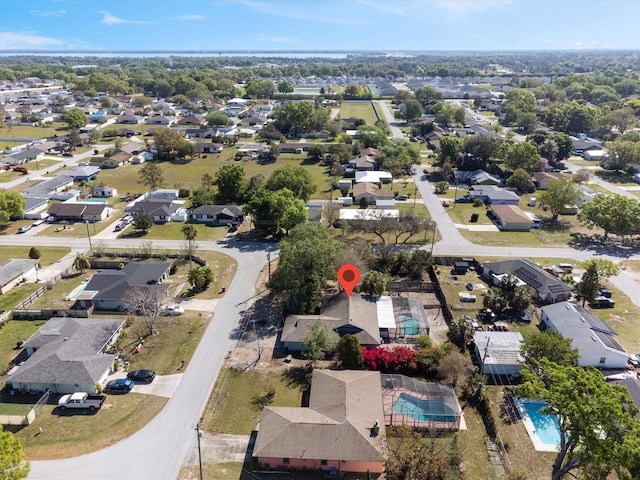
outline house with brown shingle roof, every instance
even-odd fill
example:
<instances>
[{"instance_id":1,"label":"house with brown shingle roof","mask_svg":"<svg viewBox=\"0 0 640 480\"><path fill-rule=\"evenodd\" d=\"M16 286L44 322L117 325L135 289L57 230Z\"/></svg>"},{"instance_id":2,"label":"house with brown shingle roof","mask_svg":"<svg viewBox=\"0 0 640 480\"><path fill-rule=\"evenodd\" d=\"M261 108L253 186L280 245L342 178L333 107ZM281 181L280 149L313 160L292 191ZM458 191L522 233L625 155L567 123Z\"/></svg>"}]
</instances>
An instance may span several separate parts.
<instances>
[{"instance_id":1,"label":"house with brown shingle roof","mask_svg":"<svg viewBox=\"0 0 640 480\"><path fill-rule=\"evenodd\" d=\"M383 190L378 185L371 183L356 183L353 188L353 192L354 202L357 204L362 198L366 198L369 205L375 204L378 199L393 199L394 197L393 191L387 189Z\"/></svg>"},{"instance_id":2,"label":"house with brown shingle roof","mask_svg":"<svg viewBox=\"0 0 640 480\"><path fill-rule=\"evenodd\" d=\"M562 180L567 178L565 175L559 172L536 172L531 175L531 179L535 187L539 190L543 190L548 189L549 182L555 180Z\"/></svg>"},{"instance_id":3,"label":"house with brown shingle roof","mask_svg":"<svg viewBox=\"0 0 640 480\"><path fill-rule=\"evenodd\" d=\"M253 454L262 468L278 469L319 470L334 472L361 472L382 473L384 469L385 453L385 428L380 373L376 371L358 371L346 370L340 371L315 369L313 375L308 407L265 407L262 413Z\"/></svg>"},{"instance_id":4,"label":"house with brown shingle roof","mask_svg":"<svg viewBox=\"0 0 640 480\"><path fill-rule=\"evenodd\" d=\"M532 219L524 213L518 206L512 205L491 205L489 212L489 216L493 215L494 219L501 231L529 231L532 226Z\"/></svg>"}]
</instances>

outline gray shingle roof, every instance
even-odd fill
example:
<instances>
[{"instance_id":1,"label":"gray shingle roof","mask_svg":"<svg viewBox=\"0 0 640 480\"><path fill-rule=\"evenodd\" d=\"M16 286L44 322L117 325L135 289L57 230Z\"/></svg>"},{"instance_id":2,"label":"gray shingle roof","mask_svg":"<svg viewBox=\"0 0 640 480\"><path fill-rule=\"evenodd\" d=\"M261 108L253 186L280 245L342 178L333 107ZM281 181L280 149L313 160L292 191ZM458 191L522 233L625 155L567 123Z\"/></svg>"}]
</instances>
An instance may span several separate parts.
<instances>
[{"instance_id":1,"label":"gray shingle roof","mask_svg":"<svg viewBox=\"0 0 640 480\"><path fill-rule=\"evenodd\" d=\"M0 286L3 286L14 280L15 278L32 269L38 262L38 260L32 259L9 259L0 264Z\"/></svg>"},{"instance_id":2,"label":"gray shingle roof","mask_svg":"<svg viewBox=\"0 0 640 480\"><path fill-rule=\"evenodd\" d=\"M93 300L112 300L119 301L125 298L126 294L134 287L139 287L143 286L153 289L161 290L165 291L169 287L165 285L158 285L165 273L169 270L171 265L168 263L156 263L128 262L122 270L108 269L98 271L92 278L86 286L85 291L95 291L99 292L93 298Z\"/></svg>"}]
</instances>

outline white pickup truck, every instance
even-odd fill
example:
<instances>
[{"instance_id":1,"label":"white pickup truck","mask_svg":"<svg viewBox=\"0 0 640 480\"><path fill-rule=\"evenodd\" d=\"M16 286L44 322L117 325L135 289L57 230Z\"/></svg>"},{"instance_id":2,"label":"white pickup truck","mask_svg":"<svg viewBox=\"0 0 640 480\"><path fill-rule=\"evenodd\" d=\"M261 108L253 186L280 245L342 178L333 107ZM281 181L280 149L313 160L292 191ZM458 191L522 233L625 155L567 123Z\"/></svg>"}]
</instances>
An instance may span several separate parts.
<instances>
[{"instance_id":1,"label":"white pickup truck","mask_svg":"<svg viewBox=\"0 0 640 480\"><path fill-rule=\"evenodd\" d=\"M90 395L85 392L74 392L76 393L63 395L58 401L58 405L62 410L66 410L67 408L95 410L100 409L106 397L103 395Z\"/></svg>"}]
</instances>

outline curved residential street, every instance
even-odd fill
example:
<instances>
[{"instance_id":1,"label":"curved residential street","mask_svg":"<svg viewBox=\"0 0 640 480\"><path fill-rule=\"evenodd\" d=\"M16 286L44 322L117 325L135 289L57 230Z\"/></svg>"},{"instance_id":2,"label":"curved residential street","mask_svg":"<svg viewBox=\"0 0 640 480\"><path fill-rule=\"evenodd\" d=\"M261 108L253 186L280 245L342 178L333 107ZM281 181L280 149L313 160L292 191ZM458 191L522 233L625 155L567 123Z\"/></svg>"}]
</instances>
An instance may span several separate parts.
<instances>
[{"instance_id":1,"label":"curved residential street","mask_svg":"<svg viewBox=\"0 0 640 480\"><path fill-rule=\"evenodd\" d=\"M267 260L266 251L276 252L275 244L236 242L232 240L216 242L197 242L197 249L215 251L227 254L238 262L237 272L224 297L217 302L214 309L214 316L181 379L175 392L164 408L149 424L133 435L106 449L78 457L53 461L33 461L29 479L36 480L62 479L69 480L84 480L88 477L97 480L121 477L130 480L170 480L176 478L180 469L191 455L196 443L195 425L201 415L228 352L234 348L238 338L236 330L253 295L258 275ZM640 259L640 250L630 257L610 250L559 248L510 248L474 245L461 235L435 195L429 182L416 173L414 179L426 206L437 224L442 240L434 245L434 254L474 256L567 258L582 261L597 256L618 262L626 258ZM88 239L63 239L22 235L6 235L0 241L1 245L32 246L64 246L72 248L72 252L55 264L41 271L41 279L50 278L70 265L77 251L88 250ZM640 306L640 276L623 270L619 276L609 279L616 287L621 289L636 305ZM103 239L100 243L107 248L136 249L149 240ZM375 101L391 126L394 137L405 138L384 101ZM154 244L167 250L184 248L184 240L163 241L157 239Z\"/></svg>"}]
</instances>

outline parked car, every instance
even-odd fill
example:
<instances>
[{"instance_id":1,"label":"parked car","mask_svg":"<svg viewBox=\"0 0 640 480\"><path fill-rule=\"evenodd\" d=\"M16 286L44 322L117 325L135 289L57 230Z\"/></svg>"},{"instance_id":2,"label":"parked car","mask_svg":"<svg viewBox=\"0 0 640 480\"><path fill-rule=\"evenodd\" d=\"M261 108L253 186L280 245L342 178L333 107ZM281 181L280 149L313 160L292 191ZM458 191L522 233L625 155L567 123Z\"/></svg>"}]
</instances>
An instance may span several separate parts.
<instances>
[{"instance_id":1,"label":"parked car","mask_svg":"<svg viewBox=\"0 0 640 480\"><path fill-rule=\"evenodd\" d=\"M470 197L466 196L462 196L455 199L455 203L473 203L473 201Z\"/></svg>"},{"instance_id":2,"label":"parked car","mask_svg":"<svg viewBox=\"0 0 640 480\"><path fill-rule=\"evenodd\" d=\"M167 305L163 307L162 311L163 315L168 316L178 316L183 314L185 310L181 307L177 305Z\"/></svg>"},{"instance_id":3,"label":"parked car","mask_svg":"<svg viewBox=\"0 0 640 480\"><path fill-rule=\"evenodd\" d=\"M17 233L24 233L28 231L32 228L32 225L24 225L26 226L21 226L17 231Z\"/></svg>"},{"instance_id":4,"label":"parked car","mask_svg":"<svg viewBox=\"0 0 640 480\"><path fill-rule=\"evenodd\" d=\"M91 163L87 161L83 161L78 164L80 166L90 166L91 164Z\"/></svg>"},{"instance_id":5,"label":"parked car","mask_svg":"<svg viewBox=\"0 0 640 480\"><path fill-rule=\"evenodd\" d=\"M602 288L598 290L598 296L601 297L610 298L612 297L612 293L610 290L603 288Z\"/></svg>"},{"instance_id":6,"label":"parked car","mask_svg":"<svg viewBox=\"0 0 640 480\"><path fill-rule=\"evenodd\" d=\"M109 381L104 388L104 391L114 393L127 393L131 391L135 385L133 380L127 378L118 379Z\"/></svg>"},{"instance_id":7,"label":"parked car","mask_svg":"<svg viewBox=\"0 0 640 480\"><path fill-rule=\"evenodd\" d=\"M58 401L58 405L62 410L66 410L67 408L80 409L87 409L92 410L100 409L105 399L105 395L90 395L86 392L74 392L76 393L63 395Z\"/></svg>"},{"instance_id":8,"label":"parked car","mask_svg":"<svg viewBox=\"0 0 640 480\"><path fill-rule=\"evenodd\" d=\"M559 263L555 265L554 266L554 267L561 270L565 273L572 273L573 269L573 265L568 263Z\"/></svg>"},{"instance_id":9,"label":"parked car","mask_svg":"<svg viewBox=\"0 0 640 480\"><path fill-rule=\"evenodd\" d=\"M127 378L135 382L141 382L150 383L154 380L156 376L156 371L150 370L142 369L144 370L137 370L128 372Z\"/></svg>"},{"instance_id":10,"label":"parked car","mask_svg":"<svg viewBox=\"0 0 640 480\"><path fill-rule=\"evenodd\" d=\"M400 201L404 201L408 200L408 196L406 195L398 195L396 198L396 200Z\"/></svg>"},{"instance_id":11,"label":"parked car","mask_svg":"<svg viewBox=\"0 0 640 480\"><path fill-rule=\"evenodd\" d=\"M594 301L590 303L591 308L613 308L615 305L615 301L609 298L600 296L601 297L597 297Z\"/></svg>"},{"instance_id":12,"label":"parked car","mask_svg":"<svg viewBox=\"0 0 640 480\"><path fill-rule=\"evenodd\" d=\"M636 367L640 366L640 353L636 353L638 354L630 354L628 358L629 363L630 363L635 367Z\"/></svg>"}]
</instances>

